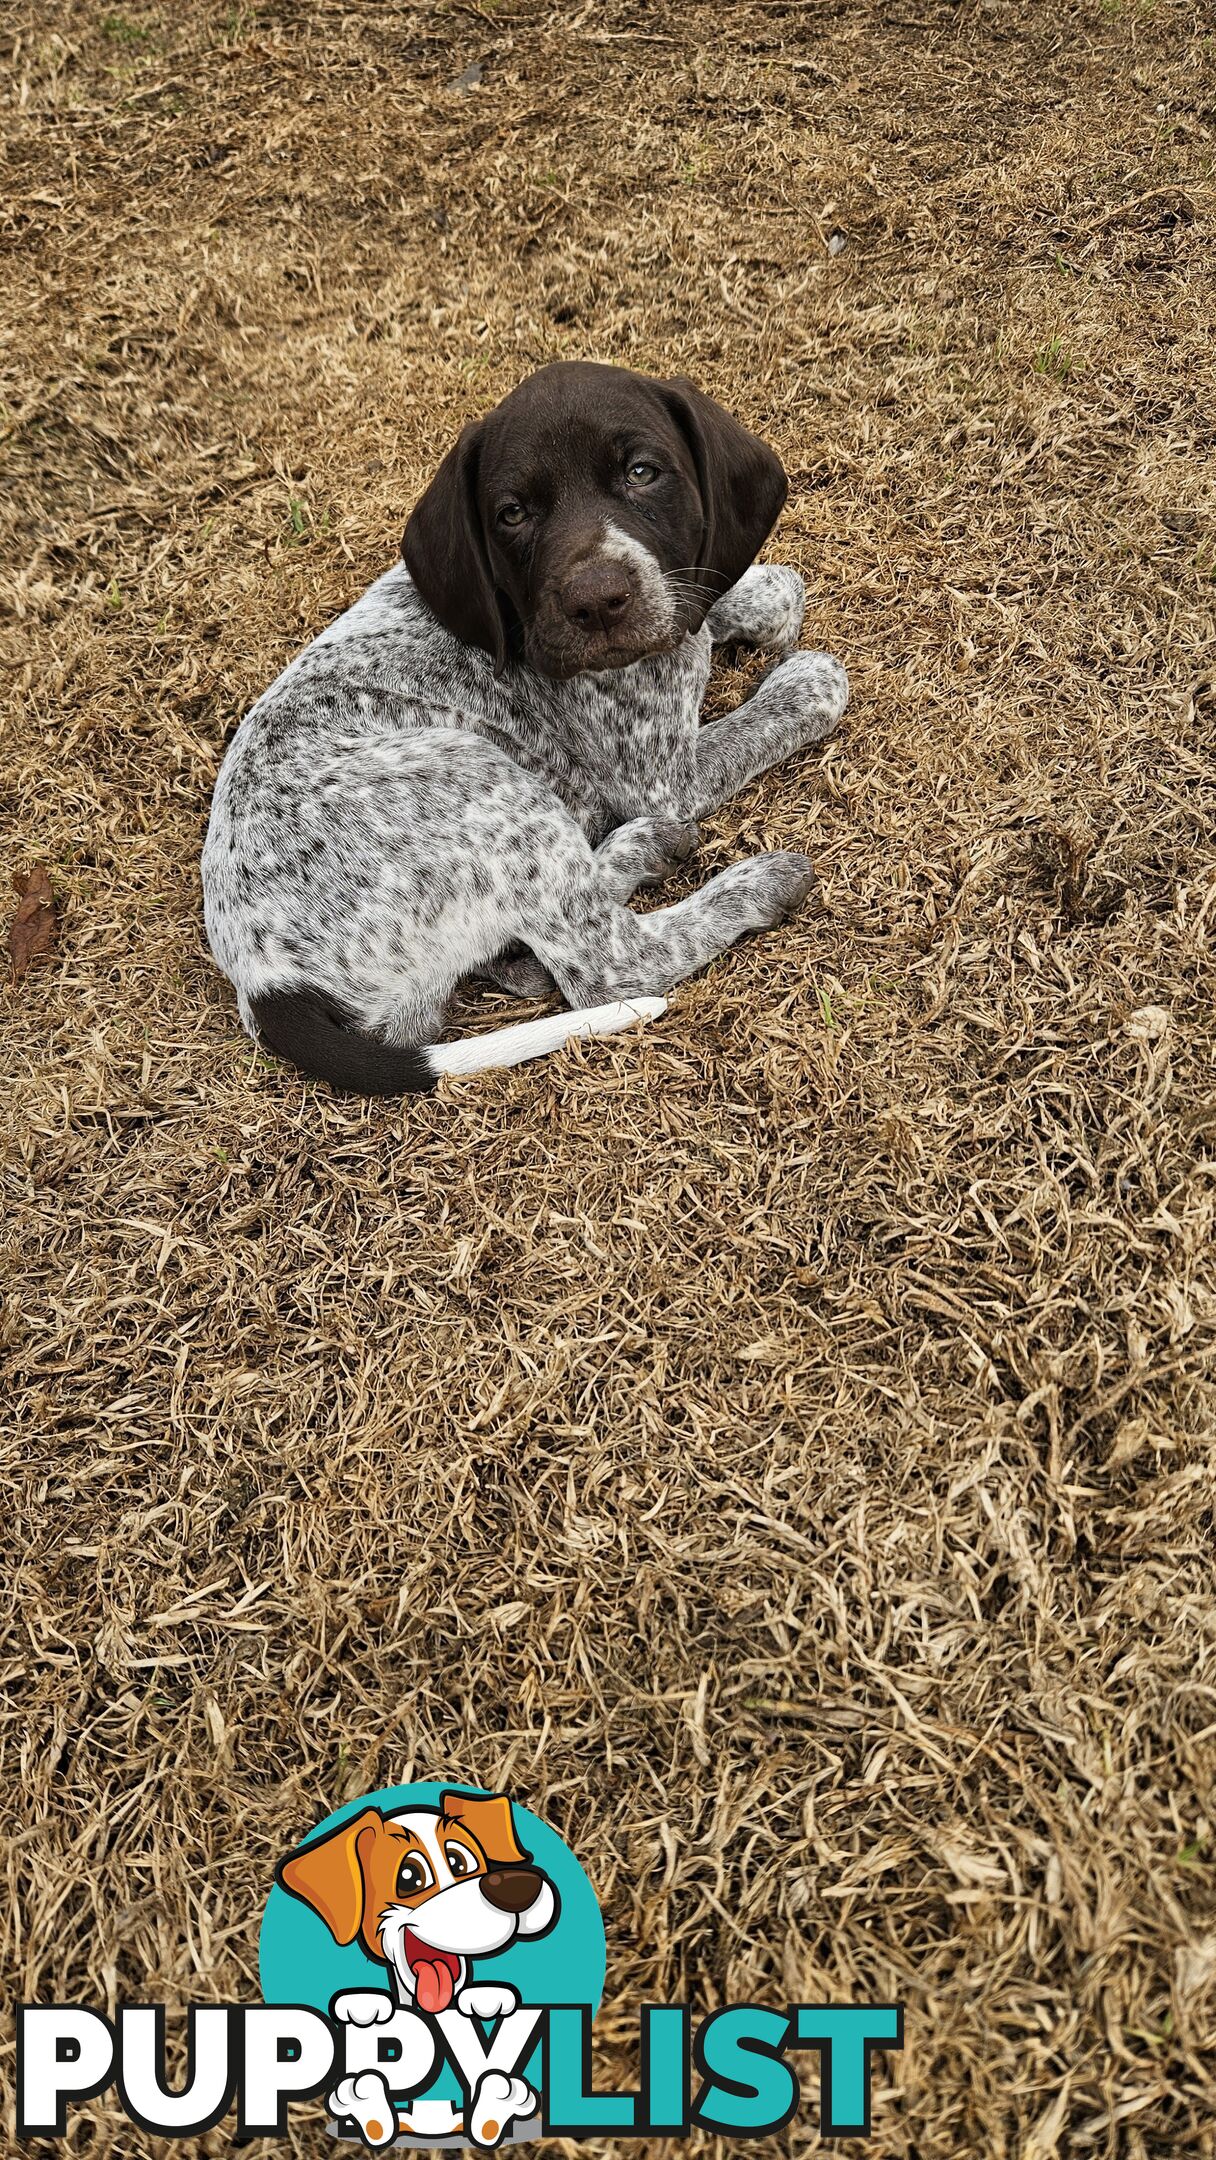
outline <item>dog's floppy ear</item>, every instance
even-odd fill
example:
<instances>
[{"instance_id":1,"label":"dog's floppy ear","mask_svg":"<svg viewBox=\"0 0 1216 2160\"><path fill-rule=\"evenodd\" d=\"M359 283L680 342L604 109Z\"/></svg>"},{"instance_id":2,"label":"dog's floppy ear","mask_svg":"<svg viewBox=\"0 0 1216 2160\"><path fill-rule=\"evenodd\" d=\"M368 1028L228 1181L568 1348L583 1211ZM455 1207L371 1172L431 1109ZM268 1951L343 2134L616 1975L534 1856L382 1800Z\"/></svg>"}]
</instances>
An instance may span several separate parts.
<instances>
[{"instance_id":1,"label":"dog's floppy ear","mask_svg":"<svg viewBox=\"0 0 1216 2160\"><path fill-rule=\"evenodd\" d=\"M785 471L776 453L688 379L681 376L659 385L665 401L685 436L695 461L705 520L698 566L713 572L713 599L729 589L751 564L780 513L789 489Z\"/></svg>"},{"instance_id":2,"label":"dog's floppy ear","mask_svg":"<svg viewBox=\"0 0 1216 2160\"><path fill-rule=\"evenodd\" d=\"M339 1945L349 1945L358 1936L364 1916L365 1886L360 1855L383 1820L378 1811L369 1807L335 1828L323 1837L294 1851L276 1868L276 1878L284 1889L317 1911Z\"/></svg>"},{"instance_id":3,"label":"dog's floppy ear","mask_svg":"<svg viewBox=\"0 0 1216 2160\"><path fill-rule=\"evenodd\" d=\"M440 1805L442 1816L464 1824L473 1834L491 1866L524 1863L528 1857L517 1841L510 1801L505 1795L479 1796L450 1791L443 1794Z\"/></svg>"},{"instance_id":4,"label":"dog's floppy ear","mask_svg":"<svg viewBox=\"0 0 1216 2160\"><path fill-rule=\"evenodd\" d=\"M464 429L408 518L400 549L412 580L438 620L461 641L482 647L493 655L496 675L501 673L507 659L507 626L504 600L494 587L477 496L477 479L482 427L474 422Z\"/></svg>"}]
</instances>

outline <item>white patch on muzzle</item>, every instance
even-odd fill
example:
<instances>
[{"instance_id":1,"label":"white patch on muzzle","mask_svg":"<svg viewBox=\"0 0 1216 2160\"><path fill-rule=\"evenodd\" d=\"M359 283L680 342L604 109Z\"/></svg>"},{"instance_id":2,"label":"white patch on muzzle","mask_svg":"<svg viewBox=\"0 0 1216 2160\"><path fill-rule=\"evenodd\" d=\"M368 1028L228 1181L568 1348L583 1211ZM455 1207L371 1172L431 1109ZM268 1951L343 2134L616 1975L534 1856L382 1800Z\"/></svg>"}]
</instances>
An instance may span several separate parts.
<instances>
[{"instance_id":1,"label":"white patch on muzzle","mask_svg":"<svg viewBox=\"0 0 1216 2160\"><path fill-rule=\"evenodd\" d=\"M481 1876L472 1876L442 1889L410 1912L408 1926L418 1940L438 1950L463 1957L494 1954L511 1942L518 1931L519 1915L494 1906L485 1895Z\"/></svg>"},{"instance_id":2,"label":"white patch on muzzle","mask_svg":"<svg viewBox=\"0 0 1216 2160\"><path fill-rule=\"evenodd\" d=\"M636 591L635 614L638 628L659 640L665 640L673 635L676 619L676 602L668 587L658 561L647 546L609 520L603 526L603 543L599 551L600 559L624 563L632 573Z\"/></svg>"}]
</instances>

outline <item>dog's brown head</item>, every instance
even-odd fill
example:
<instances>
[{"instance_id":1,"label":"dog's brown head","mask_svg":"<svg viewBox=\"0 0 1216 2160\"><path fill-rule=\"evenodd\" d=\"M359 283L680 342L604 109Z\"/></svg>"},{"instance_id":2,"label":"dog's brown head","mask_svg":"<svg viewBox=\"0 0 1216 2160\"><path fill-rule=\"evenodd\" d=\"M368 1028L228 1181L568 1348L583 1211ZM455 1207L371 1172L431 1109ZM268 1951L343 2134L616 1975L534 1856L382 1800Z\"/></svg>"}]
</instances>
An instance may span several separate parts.
<instances>
[{"instance_id":1,"label":"dog's brown head","mask_svg":"<svg viewBox=\"0 0 1216 2160\"><path fill-rule=\"evenodd\" d=\"M492 653L499 672L511 657L552 678L617 667L672 648L701 622L715 599L737 581L759 550L786 499L786 476L776 454L687 379L660 380L600 364L558 362L533 374L484 419L466 427L408 520L401 549L411 577L434 614L455 635Z\"/></svg>"}]
</instances>

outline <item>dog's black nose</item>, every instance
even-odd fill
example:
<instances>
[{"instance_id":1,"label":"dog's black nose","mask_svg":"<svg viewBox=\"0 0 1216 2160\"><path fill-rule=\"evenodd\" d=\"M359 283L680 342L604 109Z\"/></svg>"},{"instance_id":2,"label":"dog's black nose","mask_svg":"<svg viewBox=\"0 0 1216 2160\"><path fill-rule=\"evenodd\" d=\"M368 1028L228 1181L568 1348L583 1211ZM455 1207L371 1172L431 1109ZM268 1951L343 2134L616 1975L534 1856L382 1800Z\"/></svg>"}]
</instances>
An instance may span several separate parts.
<instances>
[{"instance_id":1,"label":"dog's black nose","mask_svg":"<svg viewBox=\"0 0 1216 2160\"><path fill-rule=\"evenodd\" d=\"M627 613L632 603L632 593L623 565L611 562L588 564L573 574L560 589L559 604L566 619L579 628L587 631L598 630L605 633L618 626Z\"/></svg>"},{"instance_id":2,"label":"dog's black nose","mask_svg":"<svg viewBox=\"0 0 1216 2160\"><path fill-rule=\"evenodd\" d=\"M489 1871L482 1880L482 1892L488 1902L497 1909L511 1913L521 1913L535 1902L541 1888L542 1878L537 1869L521 1866Z\"/></svg>"}]
</instances>

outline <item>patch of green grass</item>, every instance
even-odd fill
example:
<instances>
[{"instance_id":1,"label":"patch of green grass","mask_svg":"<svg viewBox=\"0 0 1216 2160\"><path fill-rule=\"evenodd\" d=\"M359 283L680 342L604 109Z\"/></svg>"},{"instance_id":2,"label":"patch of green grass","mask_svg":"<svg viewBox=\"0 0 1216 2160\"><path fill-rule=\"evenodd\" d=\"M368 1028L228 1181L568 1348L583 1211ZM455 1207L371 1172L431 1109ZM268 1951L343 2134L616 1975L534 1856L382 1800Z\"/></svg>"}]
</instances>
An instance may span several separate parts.
<instances>
[{"instance_id":1,"label":"patch of green grass","mask_svg":"<svg viewBox=\"0 0 1216 2160\"><path fill-rule=\"evenodd\" d=\"M238 42L242 36L255 26L256 16L254 9L238 5L229 8L219 34L219 43L229 45Z\"/></svg>"},{"instance_id":2,"label":"patch of green grass","mask_svg":"<svg viewBox=\"0 0 1216 2160\"><path fill-rule=\"evenodd\" d=\"M1035 355L1032 364L1035 373L1050 375L1061 381L1070 380L1074 370L1073 357L1064 346L1061 338L1057 333Z\"/></svg>"},{"instance_id":3,"label":"patch of green grass","mask_svg":"<svg viewBox=\"0 0 1216 2160\"><path fill-rule=\"evenodd\" d=\"M331 527L331 517L328 509L322 511L319 519L314 518L306 503L300 498L291 497L288 504L289 542L293 545L307 545L312 539L328 537Z\"/></svg>"},{"instance_id":4,"label":"patch of green grass","mask_svg":"<svg viewBox=\"0 0 1216 2160\"><path fill-rule=\"evenodd\" d=\"M112 42L128 46L136 46L149 43L152 35L151 31L131 21L128 17L115 13L104 18L102 26L103 35Z\"/></svg>"},{"instance_id":5,"label":"patch of green grass","mask_svg":"<svg viewBox=\"0 0 1216 2160\"><path fill-rule=\"evenodd\" d=\"M1142 2040L1150 2047L1155 2049L1165 2046L1172 2036L1172 2018L1168 2012L1162 2022L1160 2029L1155 2031L1150 2028L1139 2026L1128 2027L1129 2032Z\"/></svg>"}]
</instances>

